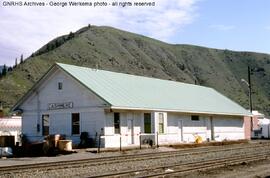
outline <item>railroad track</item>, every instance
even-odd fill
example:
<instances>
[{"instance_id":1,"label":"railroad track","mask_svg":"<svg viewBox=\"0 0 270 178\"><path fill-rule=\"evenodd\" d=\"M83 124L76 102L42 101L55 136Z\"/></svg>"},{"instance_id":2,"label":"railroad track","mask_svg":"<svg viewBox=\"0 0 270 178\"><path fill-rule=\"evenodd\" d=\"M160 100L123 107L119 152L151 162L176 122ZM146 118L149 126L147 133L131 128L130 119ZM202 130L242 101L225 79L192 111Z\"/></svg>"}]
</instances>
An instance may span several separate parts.
<instances>
[{"instance_id":1,"label":"railroad track","mask_svg":"<svg viewBox=\"0 0 270 178\"><path fill-rule=\"evenodd\" d=\"M25 165L8 166L4 167L0 167L0 175L4 175L12 173L30 172L34 170L38 170L45 171L70 168L73 168L85 166L89 167L94 166L106 164L112 164L126 162L141 161L151 159L158 159L174 157L186 156L190 156L209 153L220 152L230 152L250 149L265 150L262 148L270 148L270 143L261 143L259 144L250 144L252 145L247 144L233 145L219 146L199 148L187 149L183 150L171 151L161 152L149 153L139 154L127 155L107 157L76 160L57 162L42 163Z\"/></svg>"},{"instance_id":2,"label":"railroad track","mask_svg":"<svg viewBox=\"0 0 270 178\"><path fill-rule=\"evenodd\" d=\"M266 153L251 154L244 157L242 156L244 155L230 157L226 157L206 160L204 161L191 162L187 163L173 164L164 166L160 166L142 169L112 173L105 174L92 176L86 175L85 176L90 178L95 177L95 178L110 177L134 177L138 178L151 177L177 176L180 176L189 173L197 171L213 169L227 166L238 165L243 163L247 163L262 160L268 159L270 156L270 152L264 152Z\"/></svg>"}]
</instances>

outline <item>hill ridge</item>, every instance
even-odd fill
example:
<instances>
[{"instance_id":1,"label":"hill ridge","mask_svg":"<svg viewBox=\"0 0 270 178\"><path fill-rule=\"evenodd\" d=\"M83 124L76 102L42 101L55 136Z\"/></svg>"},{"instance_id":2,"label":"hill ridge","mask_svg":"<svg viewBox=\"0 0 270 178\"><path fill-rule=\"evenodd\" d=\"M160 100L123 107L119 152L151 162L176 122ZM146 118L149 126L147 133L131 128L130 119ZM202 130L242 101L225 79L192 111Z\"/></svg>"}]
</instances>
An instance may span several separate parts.
<instances>
[{"instance_id":1,"label":"hill ridge","mask_svg":"<svg viewBox=\"0 0 270 178\"><path fill-rule=\"evenodd\" d=\"M177 44L169 44L144 36L110 27L86 26L73 33L67 34L54 39L38 50L23 63L18 66L5 77L0 80L0 99L4 104L5 107L10 108L16 101L20 97L39 79L54 62L73 64L88 67L94 67L98 66L101 69L131 74L190 83L211 87L245 107L248 108L248 90L246 85L240 81L242 78L247 79L247 65L251 66L252 70L252 77L254 108L270 116L270 55L261 53L245 52L238 52L227 50L222 50L191 45ZM47 47L51 45L55 47Z\"/></svg>"}]
</instances>

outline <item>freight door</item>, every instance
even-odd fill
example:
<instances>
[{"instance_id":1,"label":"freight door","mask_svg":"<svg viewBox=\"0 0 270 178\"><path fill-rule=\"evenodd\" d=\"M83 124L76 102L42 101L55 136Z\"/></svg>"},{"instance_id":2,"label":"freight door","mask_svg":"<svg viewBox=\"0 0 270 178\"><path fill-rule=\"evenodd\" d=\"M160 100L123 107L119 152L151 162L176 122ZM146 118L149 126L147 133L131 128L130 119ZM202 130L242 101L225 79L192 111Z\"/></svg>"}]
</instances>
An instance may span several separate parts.
<instances>
[{"instance_id":1,"label":"freight door","mask_svg":"<svg viewBox=\"0 0 270 178\"><path fill-rule=\"evenodd\" d=\"M180 120L178 122L178 137L180 142L184 141L183 140L183 122L184 121Z\"/></svg>"},{"instance_id":2,"label":"freight door","mask_svg":"<svg viewBox=\"0 0 270 178\"><path fill-rule=\"evenodd\" d=\"M129 119L127 120L128 132L128 136L127 134L128 140L128 144L134 144L134 128L133 119Z\"/></svg>"},{"instance_id":3,"label":"freight door","mask_svg":"<svg viewBox=\"0 0 270 178\"><path fill-rule=\"evenodd\" d=\"M213 117L211 115L210 120L211 134L211 140L215 140L214 131Z\"/></svg>"}]
</instances>

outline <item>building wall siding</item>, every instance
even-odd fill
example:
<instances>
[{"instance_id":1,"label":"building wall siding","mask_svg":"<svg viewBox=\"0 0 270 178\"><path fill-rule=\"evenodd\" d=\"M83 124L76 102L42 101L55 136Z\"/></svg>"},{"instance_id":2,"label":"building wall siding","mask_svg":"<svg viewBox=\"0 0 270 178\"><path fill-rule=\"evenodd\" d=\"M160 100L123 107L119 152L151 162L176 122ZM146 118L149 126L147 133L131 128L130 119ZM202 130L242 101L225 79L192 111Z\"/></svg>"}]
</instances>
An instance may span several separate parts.
<instances>
[{"instance_id":1,"label":"building wall siding","mask_svg":"<svg viewBox=\"0 0 270 178\"><path fill-rule=\"evenodd\" d=\"M22 104L21 108L25 111L30 111L28 112L40 110L40 112L47 111L48 109L48 103L56 103L73 102L73 108L82 108L97 107L101 107L106 105L106 103L79 83L69 76L62 72L58 71L55 74L51 76L40 86L36 92L33 92L31 96ZM63 90L58 90L58 82L63 82ZM38 101L40 102L38 105Z\"/></svg>"},{"instance_id":2,"label":"building wall siding","mask_svg":"<svg viewBox=\"0 0 270 178\"><path fill-rule=\"evenodd\" d=\"M139 135L141 131L143 113L139 112L121 112L120 115L120 134L116 134L115 135L114 126L114 114L112 113L108 113L106 114L105 133L105 147L119 147L120 145L120 136L121 134L121 142L122 146L126 146L136 144L134 145L139 145ZM133 133L132 131L128 129L128 122L131 122L129 121L133 122ZM133 143L132 140L132 136L133 138Z\"/></svg>"},{"instance_id":3,"label":"building wall siding","mask_svg":"<svg viewBox=\"0 0 270 178\"><path fill-rule=\"evenodd\" d=\"M242 117L227 117L217 116L213 118L214 130L214 134L215 140L219 141L226 140L232 140L241 139L245 139L244 126L244 121Z\"/></svg>"},{"instance_id":4,"label":"building wall siding","mask_svg":"<svg viewBox=\"0 0 270 178\"><path fill-rule=\"evenodd\" d=\"M22 134L26 136L29 141L40 141L43 139L38 137L41 137L37 131L37 117L35 113L28 113L26 112L22 114Z\"/></svg>"},{"instance_id":5,"label":"building wall siding","mask_svg":"<svg viewBox=\"0 0 270 178\"><path fill-rule=\"evenodd\" d=\"M168 113L168 120L167 135L165 136L160 135L160 142L168 143L171 142L178 142L182 140L184 142L195 142L195 135L198 135L202 137L204 141L211 140L211 129L210 116L200 116L199 121L192 121L190 115L185 115L172 113ZM239 117L217 116L219 117L213 117L213 124L212 128L214 129L214 139L218 141L226 140L232 140L243 139L245 138L244 129L244 123L243 118ZM178 126L179 121L183 122L182 123L182 133Z\"/></svg>"},{"instance_id":6,"label":"building wall siding","mask_svg":"<svg viewBox=\"0 0 270 178\"><path fill-rule=\"evenodd\" d=\"M195 140L195 135L198 135L202 137L203 141L211 140L211 134L213 131L213 136L216 141L231 140L245 139L244 125L244 121L242 117L216 116L213 117L209 116L200 116L198 121L191 121L191 115L187 115L174 113L166 113L164 134L159 133L158 138L159 144L183 143L194 142ZM144 131L143 112L124 112L120 113L121 127L122 146L126 146L130 145L128 139L129 135L128 131L127 120L132 118L135 122L134 129L134 145L139 145L139 133ZM106 142L105 147L120 147L120 134L114 134L113 113L108 113L106 119L105 138ZM152 125L156 127L152 134L155 142L157 138L158 126L158 112L153 112L152 115L154 117ZM211 124L211 117L212 119L212 127Z\"/></svg>"}]
</instances>

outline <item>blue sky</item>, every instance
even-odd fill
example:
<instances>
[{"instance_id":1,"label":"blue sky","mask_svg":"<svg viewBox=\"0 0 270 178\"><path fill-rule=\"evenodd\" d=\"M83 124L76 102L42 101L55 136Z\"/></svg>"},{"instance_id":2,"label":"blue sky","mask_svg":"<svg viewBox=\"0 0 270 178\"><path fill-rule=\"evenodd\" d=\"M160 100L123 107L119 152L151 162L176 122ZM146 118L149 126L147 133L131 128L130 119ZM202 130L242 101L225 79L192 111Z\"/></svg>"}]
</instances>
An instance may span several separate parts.
<instances>
[{"instance_id":1,"label":"blue sky","mask_svg":"<svg viewBox=\"0 0 270 178\"><path fill-rule=\"evenodd\" d=\"M204 0L197 3L198 8L197 10L198 16L194 20L194 22L186 27L178 33L179 36L174 41L174 43L183 43L200 45L215 48L228 49L246 51L255 51L259 52L270 53L270 13L269 9L270 5L270 1L266 0Z\"/></svg>"},{"instance_id":2,"label":"blue sky","mask_svg":"<svg viewBox=\"0 0 270 178\"><path fill-rule=\"evenodd\" d=\"M270 53L270 0L169 0L143 0L151 2L156 1L156 7L129 7L125 8L105 7L72 7L12 7L3 5L4 0L0 0L0 59L0 64L14 65L14 59L22 54L26 57L38 49L49 41L56 37L76 30L88 24L112 26L118 28L152 37L170 43L199 45L213 48ZM113 2L113 0L107 0L107 2ZM58 0L67 2L69 0ZM47 0L40 0L45 2Z\"/></svg>"}]
</instances>

